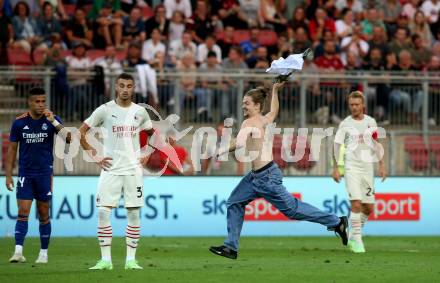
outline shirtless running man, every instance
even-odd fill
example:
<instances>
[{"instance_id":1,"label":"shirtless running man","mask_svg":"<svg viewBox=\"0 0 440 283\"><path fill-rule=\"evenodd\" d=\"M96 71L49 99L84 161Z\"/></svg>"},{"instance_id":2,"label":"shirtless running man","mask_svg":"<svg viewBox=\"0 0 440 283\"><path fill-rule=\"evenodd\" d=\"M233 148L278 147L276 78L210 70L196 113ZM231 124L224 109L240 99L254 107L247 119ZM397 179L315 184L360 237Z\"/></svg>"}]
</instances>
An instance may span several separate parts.
<instances>
[{"instance_id":1,"label":"shirtless running man","mask_svg":"<svg viewBox=\"0 0 440 283\"><path fill-rule=\"evenodd\" d=\"M239 239L244 219L246 205L255 199L262 197L273 205L288 218L319 223L327 227L329 231L334 231L341 237L343 245L347 245L347 235L348 221L346 216L340 217L323 211L297 199L290 194L282 184L282 173L272 158L272 147L267 148L264 144L265 131L268 125L272 124L278 115L279 108L278 91L285 84L276 82L273 86L270 110L267 114L263 115L264 104L269 91L262 87L248 91L244 96L242 104L245 119L242 124L236 140L231 143L228 152L239 150L257 151L259 156L252 161L252 171L246 174L231 194L227 202L227 225L228 235L222 246L211 247L210 251L217 255L232 259L236 259L238 255ZM226 153L221 151L219 155Z\"/></svg>"}]
</instances>

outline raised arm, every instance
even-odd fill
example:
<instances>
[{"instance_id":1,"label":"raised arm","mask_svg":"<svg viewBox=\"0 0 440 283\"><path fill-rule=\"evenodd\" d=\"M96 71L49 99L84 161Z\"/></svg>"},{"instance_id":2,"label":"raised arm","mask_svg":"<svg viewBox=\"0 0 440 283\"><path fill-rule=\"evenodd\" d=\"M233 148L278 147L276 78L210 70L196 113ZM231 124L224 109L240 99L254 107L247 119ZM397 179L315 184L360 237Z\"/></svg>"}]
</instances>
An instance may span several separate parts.
<instances>
[{"instance_id":1,"label":"raised arm","mask_svg":"<svg viewBox=\"0 0 440 283\"><path fill-rule=\"evenodd\" d=\"M278 90L284 86L285 82L276 82L278 83L274 83L272 90L272 94L270 106L270 110L265 116L267 120L268 123L273 123L273 122L276 118L278 116L279 110L279 105Z\"/></svg>"}]
</instances>

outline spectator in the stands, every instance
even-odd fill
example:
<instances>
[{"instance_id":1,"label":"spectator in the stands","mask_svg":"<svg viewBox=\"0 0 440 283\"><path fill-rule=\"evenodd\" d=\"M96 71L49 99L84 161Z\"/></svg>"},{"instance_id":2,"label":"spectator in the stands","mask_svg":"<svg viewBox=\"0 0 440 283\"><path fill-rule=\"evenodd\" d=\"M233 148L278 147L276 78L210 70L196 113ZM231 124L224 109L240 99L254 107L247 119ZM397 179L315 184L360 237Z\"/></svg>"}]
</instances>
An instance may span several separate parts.
<instances>
[{"instance_id":1,"label":"spectator in the stands","mask_svg":"<svg viewBox=\"0 0 440 283\"><path fill-rule=\"evenodd\" d=\"M112 11L117 18L121 17L123 13L121 9L121 0L114 0L110 1L104 0L95 0L93 1L92 2L92 7L87 16L89 19L93 20L97 19L100 15L101 11L104 7L109 6L111 13Z\"/></svg>"},{"instance_id":2,"label":"spectator in the stands","mask_svg":"<svg viewBox=\"0 0 440 283\"><path fill-rule=\"evenodd\" d=\"M419 8L419 6L420 0L410 0L403 6L401 15L406 15L408 18L413 19L416 12Z\"/></svg>"},{"instance_id":3,"label":"spectator in the stands","mask_svg":"<svg viewBox=\"0 0 440 283\"><path fill-rule=\"evenodd\" d=\"M124 18L123 23L123 40L127 48L130 42L135 41L142 42L146 40L145 25L144 21L143 21L140 7L133 7L129 15Z\"/></svg>"},{"instance_id":4,"label":"spectator in the stands","mask_svg":"<svg viewBox=\"0 0 440 283\"><path fill-rule=\"evenodd\" d=\"M347 63L347 53L353 53L357 58L357 62L360 66L363 56L364 57L368 54L369 46L367 42L363 38L362 32L362 28L360 25L356 25L353 30L353 32L351 36L344 37L341 42L341 48L342 52L341 57L342 62L345 64Z\"/></svg>"},{"instance_id":5,"label":"spectator in the stands","mask_svg":"<svg viewBox=\"0 0 440 283\"><path fill-rule=\"evenodd\" d=\"M336 28L336 32L337 36L341 39L352 34L353 32L353 28L355 25L353 12L350 9L346 8L342 11L342 19L337 20L335 24Z\"/></svg>"},{"instance_id":6,"label":"spectator in the stands","mask_svg":"<svg viewBox=\"0 0 440 283\"><path fill-rule=\"evenodd\" d=\"M237 99L238 84L237 80L230 79L226 79L225 82L227 86L227 91L223 93L220 100L221 116L224 117L230 117L231 114L235 112L236 103ZM244 70L248 68L246 63L244 62L243 57L242 49L238 46L234 46L229 49L228 57L223 60L222 65L224 71L229 72Z\"/></svg>"},{"instance_id":7,"label":"spectator in the stands","mask_svg":"<svg viewBox=\"0 0 440 283\"><path fill-rule=\"evenodd\" d=\"M292 17L293 18L288 21L288 26L295 30L300 27L304 28L307 32L309 23L307 18L306 17L304 8L301 6L297 6L293 12Z\"/></svg>"},{"instance_id":8,"label":"spectator in the stands","mask_svg":"<svg viewBox=\"0 0 440 283\"><path fill-rule=\"evenodd\" d=\"M419 70L423 69L429 62L431 60L432 52L426 47L425 46L422 38L421 35L417 34L413 34L411 37L413 48L412 52L413 62L414 67Z\"/></svg>"},{"instance_id":9,"label":"spectator in the stands","mask_svg":"<svg viewBox=\"0 0 440 283\"><path fill-rule=\"evenodd\" d=\"M410 24L409 27L412 35L413 34L417 34L421 36L423 43L424 47L431 47L433 41L433 37L428 22L427 24L427 20L424 15L419 9L414 15L413 19Z\"/></svg>"},{"instance_id":10,"label":"spectator in the stands","mask_svg":"<svg viewBox=\"0 0 440 283\"><path fill-rule=\"evenodd\" d=\"M195 59L196 55L197 48L195 44L192 40L192 33L189 31L185 31L183 34L181 39L175 41L170 43L168 51L170 58L172 64L177 65L177 64L182 58L184 54L188 52L192 54Z\"/></svg>"},{"instance_id":11,"label":"spectator in the stands","mask_svg":"<svg viewBox=\"0 0 440 283\"><path fill-rule=\"evenodd\" d=\"M359 0L336 0L335 6L337 10L342 12L343 14L343 10L347 9L352 11L353 13L360 16L364 9L363 8L362 2ZM355 17L358 18L358 16Z\"/></svg>"},{"instance_id":12,"label":"spectator in the stands","mask_svg":"<svg viewBox=\"0 0 440 283\"><path fill-rule=\"evenodd\" d=\"M221 49L222 57L225 58L229 53L230 48L236 44L235 40L234 35L235 30L233 26L226 26L224 30L223 37L218 40L217 43Z\"/></svg>"},{"instance_id":13,"label":"spectator in the stands","mask_svg":"<svg viewBox=\"0 0 440 283\"><path fill-rule=\"evenodd\" d=\"M401 14L402 8L402 7L398 0L384 0L383 4L382 5L382 9L384 17L384 21L386 25L387 31L389 34L393 34L396 29L397 19L400 14Z\"/></svg>"},{"instance_id":14,"label":"spectator in the stands","mask_svg":"<svg viewBox=\"0 0 440 283\"><path fill-rule=\"evenodd\" d=\"M440 112L438 111L438 107L440 104L440 87L439 83L434 81L434 82L430 83L428 96L429 105L428 116L429 118L427 123L431 126L436 126L437 122L440 117ZM440 56L433 55L429 63L424 70L428 72L428 76L436 77L440 77Z\"/></svg>"},{"instance_id":15,"label":"spectator in the stands","mask_svg":"<svg viewBox=\"0 0 440 283\"><path fill-rule=\"evenodd\" d=\"M165 53L166 49L166 48L165 44L161 41L161 35L159 29L153 29L151 36L152 37L143 43L142 52L142 58L150 64L153 60L154 59L157 52L161 52Z\"/></svg>"},{"instance_id":16,"label":"spectator in the stands","mask_svg":"<svg viewBox=\"0 0 440 283\"><path fill-rule=\"evenodd\" d=\"M339 42L336 37L335 33L329 30L325 30L322 38L319 43L315 48L314 51L314 55L316 58L323 55L324 53L324 46L326 41L330 40L334 42L335 43L336 51L338 54L341 52L339 44ZM305 50L303 48L303 50L301 52Z\"/></svg>"},{"instance_id":17,"label":"spectator in the stands","mask_svg":"<svg viewBox=\"0 0 440 283\"><path fill-rule=\"evenodd\" d=\"M150 7L152 3L150 2L152 1L138 0L122 0L121 3L121 10L125 13L123 14L129 15L134 8L136 7L143 8Z\"/></svg>"},{"instance_id":18,"label":"spectator in the stands","mask_svg":"<svg viewBox=\"0 0 440 283\"><path fill-rule=\"evenodd\" d=\"M267 47L263 46L259 46L256 51L254 56L248 57L246 61L247 64L249 68L254 69L252 68L257 68L257 63L259 63L258 65L258 69L262 68L266 65L263 65L268 62L268 52Z\"/></svg>"},{"instance_id":19,"label":"spectator in the stands","mask_svg":"<svg viewBox=\"0 0 440 283\"><path fill-rule=\"evenodd\" d=\"M428 19L428 23L431 25L437 22L439 18L440 6L440 1L438 0L425 0L421 6L420 8L421 10L427 18Z\"/></svg>"},{"instance_id":20,"label":"spectator in the stands","mask_svg":"<svg viewBox=\"0 0 440 283\"><path fill-rule=\"evenodd\" d=\"M145 60L141 58L141 44L136 42L134 42L129 45L127 52L127 55L125 60L123 60L122 65L124 69L127 68L133 68L137 66L135 65L139 65L148 64Z\"/></svg>"},{"instance_id":21,"label":"spectator in the stands","mask_svg":"<svg viewBox=\"0 0 440 283\"><path fill-rule=\"evenodd\" d=\"M271 61L278 59L281 57L285 58L291 54L292 54L292 47L287 40L287 38L284 34L280 34L282 35L279 35L277 41L277 45L272 48L270 52L269 52L271 57Z\"/></svg>"},{"instance_id":22,"label":"spectator in the stands","mask_svg":"<svg viewBox=\"0 0 440 283\"><path fill-rule=\"evenodd\" d=\"M302 27L298 27L296 30L293 45L293 53L300 53L307 49L307 48L311 47L311 42L309 39L307 31Z\"/></svg>"},{"instance_id":23,"label":"spectator in the stands","mask_svg":"<svg viewBox=\"0 0 440 283\"><path fill-rule=\"evenodd\" d=\"M162 40L166 40L168 38L169 26L170 22L169 21L166 17L166 10L164 5L160 4L155 7L154 14L154 16L145 21L145 31L148 38L154 28L158 28L161 32L162 38Z\"/></svg>"},{"instance_id":24,"label":"spectator in the stands","mask_svg":"<svg viewBox=\"0 0 440 283\"><path fill-rule=\"evenodd\" d=\"M183 13L179 11L175 11L173 15L169 24L168 33L168 41L171 42L181 39L186 27L185 26L185 21Z\"/></svg>"},{"instance_id":25,"label":"spectator in the stands","mask_svg":"<svg viewBox=\"0 0 440 283\"><path fill-rule=\"evenodd\" d=\"M53 5L47 1L43 3L43 14L38 20L39 29L40 29L43 41L46 46L50 48L54 42L62 43L61 39L62 32L62 28L61 24L58 20L54 15Z\"/></svg>"},{"instance_id":26,"label":"spectator in the stands","mask_svg":"<svg viewBox=\"0 0 440 283\"><path fill-rule=\"evenodd\" d=\"M30 53L32 49L36 48L40 45L42 40L41 36L41 32L37 23L35 19L30 15L30 11L29 6L26 2L21 1L16 4L14 11L14 16L12 19L12 23L14 34L14 47L21 48L27 52ZM45 46L41 46L43 48Z\"/></svg>"},{"instance_id":27,"label":"spectator in the stands","mask_svg":"<svg viewBox=\"0 0 440 283\"><path fill-rule=\"evenodd\" d=\"M197 46L197 63L202 64L200 63L205 63L208 57L208 53L213 51L216 55L218 63L221 63L222 59L222 52L220 48L216 43L215 37L212 35L208 35L205 40L205 42Z\"/></svg>"},{"instance_id":28,"label":"spectator in the stands","mask_svg":"<svg viewBox=\"0 0 440 283\"><path fill-rule=\"evenodd\" d=\"M85 12L81 9L76 9L74 17L68 25L66 31L67 38L71 47L73 42L81 42L88 48L92 48L93 33L92 26L86 19Z\"/></svg>"},{"instance_id":29,"label":"spectator in the stands","mask_svg":"<svg viewBox=\"0 0 440 283\"><path fill-rule=\"evenodd\" d=\"M208 1L211 6L211 13L215 16L215 20L220 22L215 25L232 26L238 29L247 29L247 20L244 15L240 11L240 7L237 0L215 0L213 1Z\"/></svg>"},{"instance_id":30,"label":"spectator in the stands","mask_svg":"<svg viewBox=\"0 0 440 283\"><path fill-rule=\"evenodd\" d=\"M285 32L287 23L287 20L284 18L283 13L285 7L285 1L263 0L261 0L260 5L261 13L265 27L269 27L278 33Z\"/></svg>"},{"instance_id":31,"label":"spectator in the stands","mask_svg":"<svg viewBox=\"0 0 440 283\"><path fill-rule=\"evenodd\" d=\"M180 109L183 109L184 101L187 100L194 100L194 91L196 87L197 82L195 76L187 73L192 73L196 72L197 68L195 62L195 58L192 52L187 52L182 54L181 60L177 62L176 70L180 71L183 75L181 76L179 89L180 91L180 102L175 101L174 103L180 103ZM181 113L176 113L179 114Z\"/></svg>"},{"instance_id":32,"label":"spectator in the stands","mask_svg":"<svg viewBox=\"0 0 440 283\"><path fill-rule=\"evenodd\" d=\"M394 39L388 44L388 48L390 52L392 52L397 55L399 55L402 50L406 50L411 51L412 49L412 45L409 38L408 37L407 29L405 28L398 28L395 34Z\"/></svg>"},{"instance_id":33,"label":"spectator in the stands","mask_svg":"<svg viewBox=\"0 0 440 283\"><path fill-rule=\"evenodd\" d=\"M246 63L244 62L243 57L242 49L238 46L234 46L230 48L228 55L228 57L223 60L222 65L223 69L227 69L225 70L232 69L246 69L248 68Z\"/></svg>"},{"instance_id":34,"label":"spectator in the stands","mask_svg":"<svg viewBox=\"0 0 440 283\"><path fill-rule=\"evenodd\" d=\"M362 22L361 24L363 29L363 34L367 37L365 38L370 39L372 35L374 26L379 26L383 28L385 32L387 31L384 23L381 19L380 15L375 7L370 7L366 13L366 17L365 18Z\"/></svg>"},{"instance_id":35,"label":"spectator in the stands","mask_svg":"<svg viewBox=\"0 0 440 283\"><path fill-rule=\"evenodd\" d=\"M209 12L207 4L204 0L198 0L196 3L196 8L193 15L189 21L187 28L192 31L192 37L194 41L198 44L202 44L205 40L208 35L212 35L215 29L217 20L216 21L217 16L209 15Z\"/></svg>"},{"instance_id":36,"label":"spectator in the stands","mask_svg":"<svg viewBox=\"0 0 440 283\"><path fill-rule=\"evenodd\" d=\"M318 7L315 13L315 17L310 21L309 26L309 31L310 37L314 45L318 44L320 39L322 38L325 30L329 30L335 33L336 29L334 20L327 16L327 11L320 7Z\"/></svg>"},{"instance_id":37,"label":"spectator in the stands","mask_svg":"<svg viewBox=\"0 0 440 283\"><path fill-rule=\"evenodd\" d=\"M122 42L122 31L123 21L121 17L116 14L117 13L112 14L112 8L111 4L107 3L103 5L103 6L94 22L94 30L95 38L94 43L95 47L102 49L109 45L115 45L117 49L124 49Z\"/></svg>"},{"instance_id":38,"label":"spectator in the stands","mask_svg":"<svg viewBox=\"0 0 440 283\"><path fill-rule=\"evenodd\" d=\"M238 0L239 4L238 9L238 18L241 19L241 24L237 24L237 21L233 23L229 22L226 24L231 25L235 25L234 27L238 29L250 28L254 27L263 26L263 19L261 13L260 5L261 5L260 0ZM225 9L226 13L228 11ZM245 23L246 25L242 24Z\"/></svg>"},{"instance_id":39,"label":"spectator in the stands","mask_svg":"<svg viewBox=\"0 0 440 283\"><path fill-rule=\"evenodd\" d=\"M259 40L259 36L260 30L257 28L252 28L250 31L250 36L249 40L244 41L240 43L242 50L246 57L250 57L254 55L255 50L260 46Z\"/></svg>"},{"instance_id":40,"label":"spectator in the stands","mask_svg":"<svg viewBox=\"0 0 440 283\"><path fill-rule=\"evenodd\" d=\"M186 19L190 18L192 15L192 10L191 1L189 0L164 0L163 5L165 6L166 12L166 17L167 19L171 19L172 15L173 15L174 11L181 11L184 15Z\"/></svg>"},{"instance_id":41,"label":"spectator in the stands","mask_svg":"<svg viewBox=\"0 0 440 283\"><path fill-rule=\"evenodd\" d=\"M109 78L110 73L113 73L113 75L118 75L116 74L122 73L122 66L118 59L116 57L116 48L113 46L107 46L105 50L105 54L104 57L98 58L94 63L94 65L102 67L104 72L105 78L105 95L110 98L110 76Z\"/></svg>"},{"instance_id":42,"label":"spectator in the stands","mask_svg":"<svg viewBox=\"0 0 440 283\"><path fill-rule=\"evenodd\" d=\"M11 21L9 17L5 15L4 10L3 8L0 8L0 65L7 65L8 63L8 51L7 49L8 45L12 44L13 42L13 35L14 37ZM3 7L5 1L1 0L0 1L0 7Z\"/></svg>"},{"instance_id":43,"label":"spectator in the stands","mask_svg":"<svg viewBox=\"0 0 440 283\"><path fill-rule=\"evenodd\" d=\"M368 42L370 49L370 50L374 48L378 48L381 50L382 56L383 57L388 53L388 49L387 36L385 30L380 26L375 26L373 29L373 33L371 38Z\"/></svg>"}]
</instances>

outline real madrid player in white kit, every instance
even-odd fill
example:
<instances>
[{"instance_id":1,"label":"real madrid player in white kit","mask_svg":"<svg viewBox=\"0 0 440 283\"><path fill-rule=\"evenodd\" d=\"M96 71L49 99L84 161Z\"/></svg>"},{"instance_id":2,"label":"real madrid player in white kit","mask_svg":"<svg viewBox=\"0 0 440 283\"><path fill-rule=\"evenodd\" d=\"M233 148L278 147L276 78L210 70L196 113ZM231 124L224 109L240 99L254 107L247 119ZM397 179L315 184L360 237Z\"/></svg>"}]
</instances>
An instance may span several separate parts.
<instances>
[{"instance_id":1,"label":"real madrid player in white kit","mask_svg":"<svg viewBox=\"0 0 440 283\"><path fill-rule=\"evenodd\" d=\"M378 134L376 120L364 113L365 104L362 92L354 91L348 97L348 104L351 114L340 123L334 142L334 158L333 178L336 182L340 182L341 176L336 159L339 155L341 145L345 146L344 170L345 178L345 186L348 193L351 204L350 222L351 228L348 246L354 253L362 253L366 251L362 240L362 229L374 208L375 198L374 175L374 162L379 161L379 175L383 181L386 177L386 171L383 156L383 148L377 141Z\"/></svg>"},{"instance_id":2,"label":"real madrid player in white kit","mask_svg":"<svg viewBox=\"0 0 440 283\"><path fill-rule=\"evenodd\" d=\"M84 122L80 129L82 147L87 151L102 169L98 184L96 202L98 209L98 238L102 257L95 266L89 269L102 270L111 270L113 267L111 259L112 228L110 219L112 208L117 207L121 196L123 197L127 211L126 241L127 249L127 255L125 269L143 269L138 264L135 258L136 250L140 236L140 209L143 205L143 183L140 153L139 131L152 130L152 123L146 109L132 102L135 87L133 77L123 72L116 80L116 90L117 98L98 107ZM96 149L90 145L90 141L86 136L89 129L102 127L104 131L104 156L100 157Z\"/></svg>"}]
</instances>

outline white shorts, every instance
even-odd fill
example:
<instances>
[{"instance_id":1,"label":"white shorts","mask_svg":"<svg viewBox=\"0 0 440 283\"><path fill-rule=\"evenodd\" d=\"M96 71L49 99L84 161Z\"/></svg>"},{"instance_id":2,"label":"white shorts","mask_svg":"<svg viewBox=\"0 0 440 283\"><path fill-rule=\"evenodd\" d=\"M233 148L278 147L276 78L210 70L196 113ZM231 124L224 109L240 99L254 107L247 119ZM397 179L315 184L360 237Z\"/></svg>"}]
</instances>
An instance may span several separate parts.
<instances>
[{"instance_id":1,"label":"white shorts","mask_svg":"<svg viewBox=\"0 0 440 283\"><path fill-rule=\"evenodd\" d=\"M345 181L346 189L348 193L350 200L361 200L362 203L371 203L371 204L375 203L374 175L374 171L368 172L370 171L347 170L346 168L345 173Z\"/></svg>"},{"instance_id":2,"label":"white shorts","mask_svg":"<svg viewBox=\"0 0 440 283\"><path fill-rule=\"evenodd\" d=\"M113 175L103 170L99 178L98 185L98 190L96 200L96 206L103 206L116 207L119 205L119 201L122 195L124 201L125 208L138 207L142 207L144 203L143 200L143 177L141 172L134 175Z\"/></svg>"}]
</instances>

